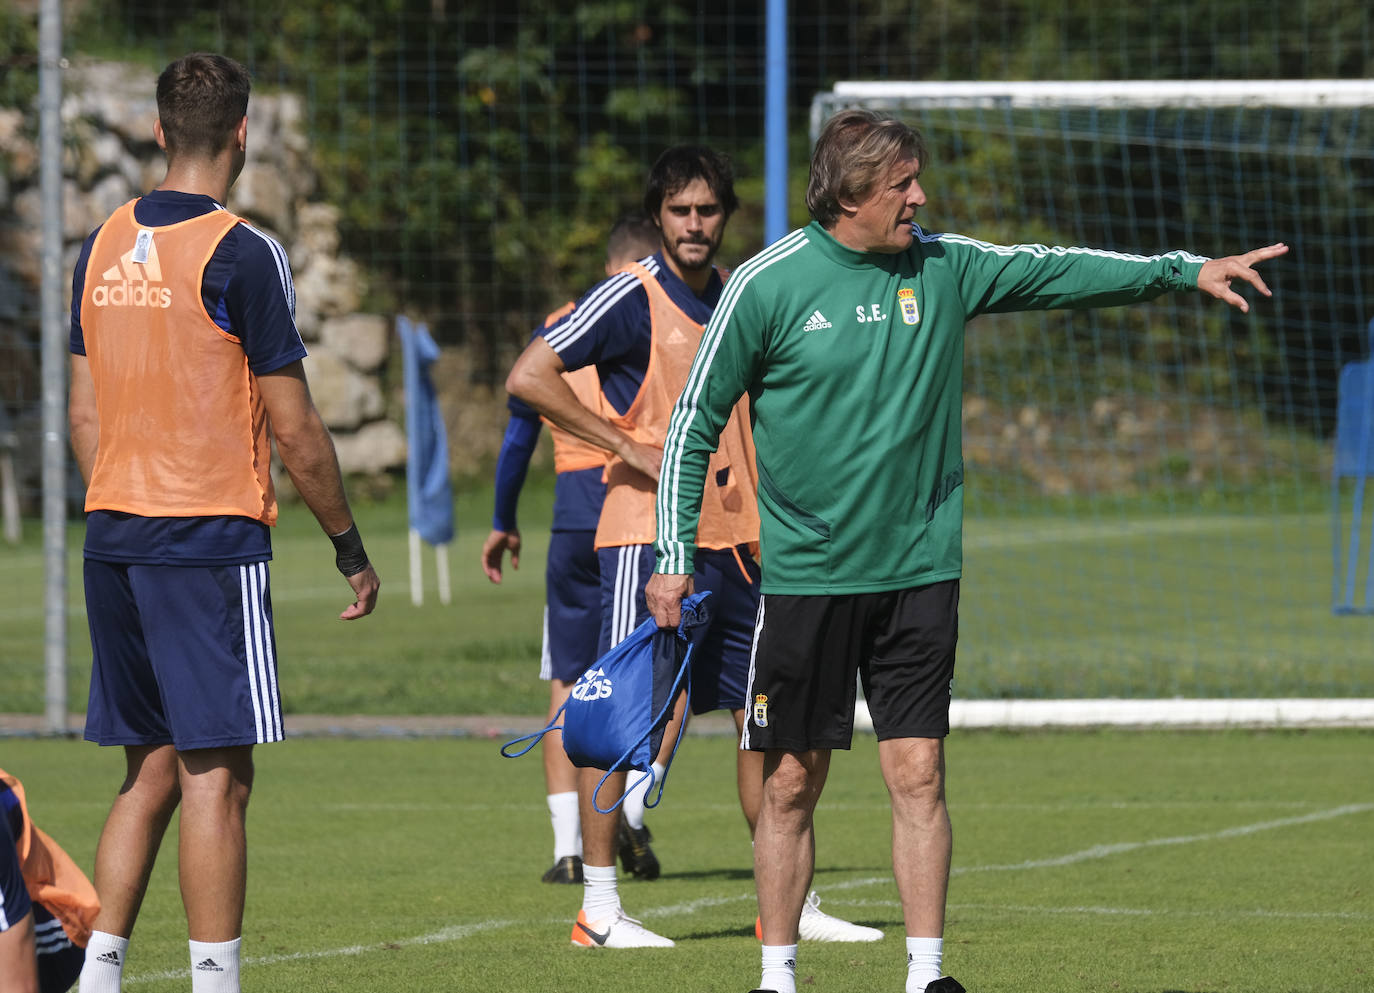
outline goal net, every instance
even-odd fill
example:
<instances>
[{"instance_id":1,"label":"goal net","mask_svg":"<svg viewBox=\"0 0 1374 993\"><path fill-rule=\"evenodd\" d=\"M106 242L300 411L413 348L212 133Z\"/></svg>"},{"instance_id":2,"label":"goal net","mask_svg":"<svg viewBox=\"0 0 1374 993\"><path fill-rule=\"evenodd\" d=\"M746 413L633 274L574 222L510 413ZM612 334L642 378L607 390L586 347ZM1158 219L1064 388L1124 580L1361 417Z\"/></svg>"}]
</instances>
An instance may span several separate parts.
<instances>
[{"instance_id":1,"label":"goal net","mask_svg":"<svg viewBox=\"0 0 1374 993\"><path fill-rule=\"evenodd\" d=\"M1370 520L1352 521L1346 479L1333 491L1331 454L1341 367L1368 356L1374 287L1374 80L1171 82L843 82L813 98L812 139L830 114L850 106L884 110L920 128L931 154L922 176L929 202L917 215L925 230L957 232L991 242L1077 245L1148 254L1181 248L1214 258L1283 240L1291 254L1261 268L1274 298L1250 294L1252 312L1245 316L1199 294L1174 294L1138 307L980 317L967 330L964 390L967 524L956 700L994 723L1091 721L1319 723L1374 713L1374 618L1333 613L1333 534L1372 537Z\"/></svg>"}]
</instances>

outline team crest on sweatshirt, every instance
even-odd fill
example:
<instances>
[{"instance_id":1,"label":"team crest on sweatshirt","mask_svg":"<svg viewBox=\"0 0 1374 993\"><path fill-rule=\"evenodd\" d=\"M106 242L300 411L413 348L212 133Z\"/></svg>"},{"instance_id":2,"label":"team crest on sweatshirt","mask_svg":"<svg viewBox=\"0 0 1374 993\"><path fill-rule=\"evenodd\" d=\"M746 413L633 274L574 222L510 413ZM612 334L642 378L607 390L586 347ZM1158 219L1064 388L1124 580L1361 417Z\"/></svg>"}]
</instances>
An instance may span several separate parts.
<instances>
[{"instance_id":1,"label":"team crest on sweatshirt","mask_svg":"<svg viewBox=\"0 0 1374 993\"><path fill-rule=\"evenodd\" d=\"M920 319L919 310L914 290L908 287L904 287L897 292L898 302L903 322L910 327L918 324Z\"/></svg>"}]
</instances>

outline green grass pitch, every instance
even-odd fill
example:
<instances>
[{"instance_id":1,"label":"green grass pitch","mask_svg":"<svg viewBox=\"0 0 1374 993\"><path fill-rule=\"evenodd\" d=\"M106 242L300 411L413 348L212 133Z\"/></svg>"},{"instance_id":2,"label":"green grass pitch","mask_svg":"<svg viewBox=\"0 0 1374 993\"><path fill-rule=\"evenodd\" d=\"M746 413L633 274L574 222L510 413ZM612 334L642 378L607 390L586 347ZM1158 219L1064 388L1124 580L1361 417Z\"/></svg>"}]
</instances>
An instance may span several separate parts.
<instances>
[{"instance_id":1,"label":"green grass pitch","mask_svg":"<svg viewBox=\"0 0 1374 993\"><path fill-rule=\"evenodd\" d=\"M956 835L944 964L975 993L1313 993L1365 993L1374 986L1374 858L1374 769L1368 732L1231 733L1098 732L1021 734L957 731L949 741L949 797ZM297 739L257 749L257 785L250 809L250 890L245 935L244 988L265 993L452 991L742 993L758 981L749 841L734 799L732 740L691 735L672 768L662 807L649 813L665 875L653 883L621 880L626 910L679 943L671 950L587 951L567 942L581 889L541 884L552 850L538 758L502 759L496 741L469 738ZM851 753L837 753L818 817L818 890L828 911L886 930L877 945L802 945L799 958L800 989L835 993L901 992L905 973L900 912L890 875L888 807L871 737L859 737ZM33 816L89 870L100 825L123 770L119 752L73 740L4 739L2 764L27 784ZM131 945L125 988L153 993L187 989L187 949L176 880L174 823Z\"/></svg>"},{"instance_id":2,"label":"green grass pitch","mask_svg":"<svg viewBox=\"0 0 1374 993\"><path fill-rule=\"evenodd\" d=\"M970 510L966 539L956 694L962 698L1374 696L1374 666L1370 666L1370 617L1333 617L1330 610L1330 520L1321 513L1242 506L1191 516L1143 506L1012 516ZM520 512L526 546L521 566L496 587L485 580L476 563L490 520L490 487L460 487L457 499L459 536L450 550L453 605L437 602L434 552L424 551L426 601L418 609L410 603L404 498L356 506L358 521L383 583L377 614L353 624L335 619L350 597L333 567L332 552L309 513L298 505L283 508L271 571L284 707L292 713L539 714L546 708L546 689L537 679L551 485L537 477L528 487ZM6 568L0 579L0 711L44 712L43 556L37 522L28 522L24 544L2 552ZM80 584L82 525L69 528L69 701L74 711L83 710L91 659Z\"/></svg>"}]
</instances>

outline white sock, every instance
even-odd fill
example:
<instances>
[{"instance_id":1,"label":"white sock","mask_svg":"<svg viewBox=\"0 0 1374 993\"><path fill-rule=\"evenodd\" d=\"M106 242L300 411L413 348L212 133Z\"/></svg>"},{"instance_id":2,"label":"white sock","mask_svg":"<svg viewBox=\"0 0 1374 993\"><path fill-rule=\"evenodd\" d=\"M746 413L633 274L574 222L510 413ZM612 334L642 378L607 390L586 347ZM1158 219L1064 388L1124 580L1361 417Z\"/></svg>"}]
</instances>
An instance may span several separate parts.
<instances>
[{"instance_id":1,"label":"white sock","mask_svg":"<svg viewBox=\"0 0 1374 993\"><path fill-rule=\"evenodd\" d=\"M656 761L651 766L653 774L652 780L648 772L631 771L628 775L630 781L634 784L630 789L622 805L628 824L637 830L643 828L645 815L645 802L651 789L656 796L665 771L663 764Z\"/></svg>"},{"instance_id":2,"label":"white sock","mask_svg":"<svg viewBox=\"0 0 1374 993\"><path fill-rule=\"evenodd\" d=\"M192 993L240 993L239 965L241 937L225 942L209 942L189 941L192 975Z\"/></svg>"},{"instance_id":3,"label":"white sock","mask_svg":"<svg viewBox=\"0 0 1374 993\"><path fill-rule=\"evenodd\" d=\"M908 971L905 989L907 993L924 993L928 985L941 977L942 938L924 938L907 936L906 940Z\"/></svg>"},{"instance_id":4,"label":"white sock","mask_svg":"<svg viewBox=\"0 0 1374 993\"><path fill-rule=\"evenodd\" d=\"M596 922L614 914L620 908L615 865L604 867L592 866L584 864L584 891L582 909L588 922Z\"/></svg>"},{"instance_id":5,"label":"white sock","mask_svg":"<svg viewBox=\"0 0 1374 993\"><path fill-rule=\"evenodd\" d=\"M760 990L771 990L777 993L796 993L795 972L796 968L797 944L782 946L762 946L762 975L760 985Z\"/></svg>"},{"instance_id":6,"label":"white sock","mask_svg":"<svg viewBox=\"0 0 1374 993\"><path fill-rule=\"evenodd\" d=\"M566 856L581 856L581 830L577 791L547 794L547 800L554 836L554 856L555 862Z\"/></svg>"},{"instance_id":7,"label":"white sock","mask_svg":"<svg viewBox=\"0 0 1374 993\"><path fill-rule=\"evenodd\" d=\"M119 993L122 979L122 970L127 957L129 939L98 931L93 931L88 943L79 981L81 993Z\"/></svg>"}]
</instances>

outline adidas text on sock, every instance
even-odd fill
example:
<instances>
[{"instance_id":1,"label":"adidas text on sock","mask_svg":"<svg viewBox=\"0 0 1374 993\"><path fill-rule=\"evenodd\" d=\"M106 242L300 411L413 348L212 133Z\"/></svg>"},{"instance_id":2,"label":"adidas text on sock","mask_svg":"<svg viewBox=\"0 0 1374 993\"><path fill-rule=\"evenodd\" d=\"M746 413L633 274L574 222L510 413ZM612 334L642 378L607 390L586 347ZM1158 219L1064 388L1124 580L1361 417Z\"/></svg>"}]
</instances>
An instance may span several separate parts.
<instances>
[{"instance_id":1,"label":"adidas text on sock","mask_svg":"<svg viewBox=\"0 0 1374 993\"><path fill-rule=\"evenodd\" d=\"M905 989L907 993L923 993L928 985L941 977L942 953L942 938L925 938L908 936L906 940L908 972Z\"/></svg>"},{"instance_id":2,"label":"adidas text on sock","mask_svg":"<svg viewBox=\"0 0 1374 993\"><path fill-rule=\"evenodd\" d=\"M189 941L193 993L240 993L240 951L241 939L237 938L226 942L209 942Z\"/></svg>"},{"instance_id":3,"label":"adidas text on sock","mask_svg":"<svg viewBox=\"0 0 1374 993\"><path fill-rule=\"evenodd\" d=\"M798 945L792 944L785 946L762 946L761 951L762 971L760 989L775 991L775 993L796 993L795 969Z\"/></svg>"},{"instance_id":4,"label":"adidas text on sock","mask_svg":"<svg viewBox=\"0 0 1374 993\"><path fill-rule=\"evenodd\" d=\"M94 930L87 945L86 953L79 980L80 988L84 993L118 993L121 985L123 968L130 939Z\"/></svg>"}]
</instances>

